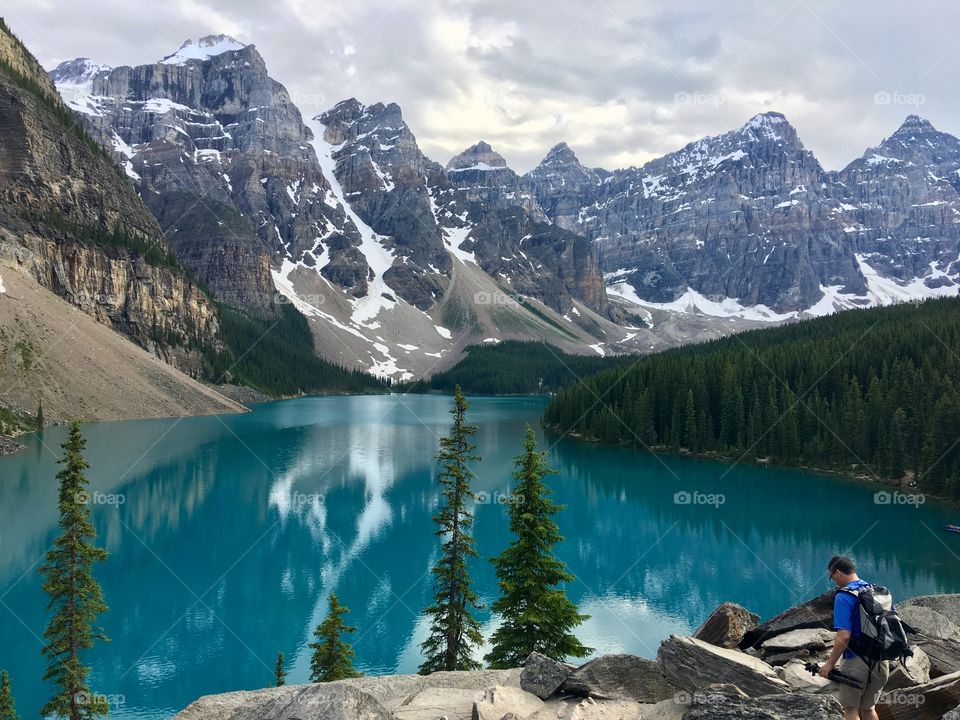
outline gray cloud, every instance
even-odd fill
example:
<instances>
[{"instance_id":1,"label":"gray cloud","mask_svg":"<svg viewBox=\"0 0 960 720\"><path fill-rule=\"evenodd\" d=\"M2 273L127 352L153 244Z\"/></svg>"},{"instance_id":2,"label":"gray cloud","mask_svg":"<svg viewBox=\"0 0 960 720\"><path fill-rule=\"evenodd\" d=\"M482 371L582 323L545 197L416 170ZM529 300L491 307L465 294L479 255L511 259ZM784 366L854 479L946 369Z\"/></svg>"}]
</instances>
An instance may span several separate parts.
<instances>
[{"instance_id":1,"label":"gray cloud","mask_svg":"<svg viewBox=\"0 0 960 720\"><path fill-rule=\"evenodd\" d=\"M829 0L732 0L722 3L693 0L682 5L668 0L555 0L548 4L519 0L356 0L352 3L318 3L314 0L281 0L271 4L253 0L179 0L145 5L124 0L7 0L5 19L46 67L80 55L113 65L149 63L175 50L187 38L223 31L257 45L274 77L288 87L307 115L316 115L343 98L354 96L365 102L398 101L425 151L441 162L481 138L490 141L518 171L529 169L558 141L567 141L587 164L609 167L638 164L701 137L735 128L759 111L778 110L788 115L806 144L827 167L840 167L893 132L907 114L920 113L944 131L960 134L960 96L954 90L953 71L960 56L960 6L936 0L852 2Z\"/></svg>"}]
</instances>

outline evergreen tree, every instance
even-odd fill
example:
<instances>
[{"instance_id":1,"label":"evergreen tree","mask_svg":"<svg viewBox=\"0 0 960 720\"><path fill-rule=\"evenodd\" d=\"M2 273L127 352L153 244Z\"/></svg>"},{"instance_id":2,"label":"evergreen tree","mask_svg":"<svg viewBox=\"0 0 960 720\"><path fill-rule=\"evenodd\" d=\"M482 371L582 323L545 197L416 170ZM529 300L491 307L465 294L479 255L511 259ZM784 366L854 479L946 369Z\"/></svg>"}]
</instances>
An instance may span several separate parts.
<instances>
[{"instance_id":1,"label":"evergreen tree","mask_svg":"<svg viewBox=\"0 0 960 720\"><path fill-rule=\"evenodd\" d=\"M0 675L0 720L19 720L19 716L17 715L8 672L4 669Z\"/></svg>"},{"instance_id":2,"label":"evergreen tree","mask_svg":"<svg viewBox=\"0 0 960 720\"><path fill-rule=\"evenodd\" d=\"M493 633L490 652L484 657L491 668L511 668L519 666L531 652L536 651L552 658L583 657L591 653L570 631L590 616L581 615L560 586L574 578L553 554L553 548L562 538L553 516L564 508L550 500L551 490L544 482L544 476L557 473L546 466L545 453L536 450L534 429L527 425L523 454L516 458L513 476L517 483L509 509L511 531L516 538L501 555L492 559L502 594L491 608L502 617L502 625Z\"/></svg>"},{"instance_id":3,"label":"evergreen tree","mask_svg":"<svg viewBox=\"0 0 960 720\"><path fill-rule=\"evenodd\" d=\"M684 445L694 452L699 452L700 448L697 426L697 418L695 406L693 390L689 388L686 399L684 434Z\"/></svg>"},{"instance_id":4,"label":"evergreen tree","mask_svg":"<svg viewBox=\"0 0 960 720\"><path fill-rule=\"evenodd\" d=\"M354 652L350 645L341 639L341 635L354 632L356 628L345 625L343 618L350 610L341 604L335 594L331 592L328 597L329 607L327 615L313 633L317 640L309 645L313 650L311 662L311 682L326 682L357 677L363 675L354 669L353 664ZM278 670L282 670L282 654L278 659Z\"/></svg>"},{"instance_id":5,"label":"evergreen tree","mask_svg":"<svg viewBox=\"0 0 960 720\"><path fill-rule=\"evenodd\" d=\"M38 431L42 431L44 427L44 417L42 405L42 399L38 403L38 407L36 417L36 428Z\"/></svg>"},{"instance_id":6,"label":"evergreen tree","mask_svg":"<svg viewBox=\"0 0 960 720\"><path fill-rule=\"evenodd\" d=\"M282 652L278 652L275 671L276 685L278 687L285 685L286 672L284 668L284 656Z\"/></svg>"},{"instance_id":7,"label":"evergreen tree","mask_svg":"<svg viewBox=\"0 0 960 720\"><path fill-rule=\"evenodd\" d=\"M477 427L466 423L466 411L469 406L458 385L455 389L454 406L450 412L454 418L450 435L440 439L441 449L436 458L441 467L437 480L441 490L441 507L432 518L437 526L436 535L443 538L440 558L432 569L434 580L434 603L424 610L431 619L430 634L421 646L425 659L418 670L422 675L442 670L471 670L480 668L480 664L472 658L472 649L483 642L479 624L470 608L481 608L476 594L472 589L466 559L478 556L470 530L474 522L466 502L474 497L470 487L473 475L466 463L481 459L473 453L475 446L469 441Z\"/></svg>"},{"instance_id":8,"label":"evergreen tree","mask_svg":"<svg viewBox=\"0 0 960 720\"><path fill-rule=\"evenodd\" d=\"M48 657L48 668L42 679L52 680L59 690L40 711L42 715L68 717L72 720L85 720L108 713L107 703L102 697L92 694L86 682L90 669L83 665L80 654L93 646L95 640L107 640L101 628L94 625L97 616L107 610L100 587L93 575L94 563L104 561L108 556L106 550L95 546L96 532L91 522L86 479L82 471L89 467L83 456L86 444L81 432L79 422L72 422L66 442L62 446L65 455L58 461L63 467L57 474L59 485L58 498L61 534L46 555L45 562L40 571L44 576L43 588L50 597L47 609L54 613L44 634L46 644L41 652Z\"/></svg>"}]
</instances>

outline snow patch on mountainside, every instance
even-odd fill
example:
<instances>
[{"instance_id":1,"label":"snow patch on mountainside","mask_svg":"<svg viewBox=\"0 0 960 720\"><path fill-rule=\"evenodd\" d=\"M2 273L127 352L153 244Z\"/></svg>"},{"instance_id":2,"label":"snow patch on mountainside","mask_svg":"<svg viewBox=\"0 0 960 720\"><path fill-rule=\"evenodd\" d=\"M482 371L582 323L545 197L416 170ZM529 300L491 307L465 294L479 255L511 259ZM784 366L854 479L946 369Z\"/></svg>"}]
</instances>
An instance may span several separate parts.
<instances>
[{"instance_id":1,"label":"snow patch on mountainside","mask_svg":"<svg viewBox=\"0 0 960 720\"><path fill-rule=\"evenodd\" d=\"M346 200L344 193L335 173L336 161L333 156L342 146L333 146L324 140L325 127L317 118L304 123L313 131L314 138L311 142L316 152L322 170L330 185L334 197L340 204L361 235L362 241L359 248L374 274L374 278L369 284L367 293L363 298L351 299L354 308L351 320L374 330L377 326L373 322L381 310L393 308L397 304L393 293L384 280L383 275L393 264L395 255L381 244L386 238L379 235L359 217Z\"/></svg>"}]
</instances>

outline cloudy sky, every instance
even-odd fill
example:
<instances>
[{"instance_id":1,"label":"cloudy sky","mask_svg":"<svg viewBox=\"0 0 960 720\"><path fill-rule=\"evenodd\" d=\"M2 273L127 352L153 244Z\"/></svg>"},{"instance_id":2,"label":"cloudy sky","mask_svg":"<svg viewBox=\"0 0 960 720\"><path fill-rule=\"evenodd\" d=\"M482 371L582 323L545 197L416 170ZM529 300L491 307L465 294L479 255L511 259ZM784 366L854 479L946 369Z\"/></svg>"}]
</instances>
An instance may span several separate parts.
<instances>
[{"instance_id":1,"label":"cloudy sky","mask_svg":"<svg viewBox=\"0 0 960 720\"><path fill-rule=\"evenodd\" d=\"M920 114L945 131L960 135L960 96L955 79L960 59L960 4L941 0L705 0L381 0L165 0L149 3L121 0L5 0L3 12L8 23L47 68L80 55L114 66L150 63L174 51L185 39L222 31L259 48L273 76L288 88L306 115L315 115L350 95L366 103L397 101L426 154L442 162L481 138L491 142L517 171L529 170L555 142L567 141L585 163L611 168L639 164L701 137L737 127L758 112L777 110L786 114L809 149L829 168L839 168L894 131L908 113Z\"/></svg>"}]
</instances>

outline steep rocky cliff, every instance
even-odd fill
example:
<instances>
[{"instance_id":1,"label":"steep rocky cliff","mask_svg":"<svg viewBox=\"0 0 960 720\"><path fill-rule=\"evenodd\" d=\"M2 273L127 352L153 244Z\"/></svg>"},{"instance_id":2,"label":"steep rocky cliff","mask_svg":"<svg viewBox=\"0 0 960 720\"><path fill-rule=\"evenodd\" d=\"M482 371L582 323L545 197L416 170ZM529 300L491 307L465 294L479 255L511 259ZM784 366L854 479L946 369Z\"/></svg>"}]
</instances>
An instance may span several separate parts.
<instances>
[{"instance_id":1,"label":"steep rocky cliff","mask_svg":"<svg viewBox=\"0 0 960 720\"><path fill-rule=\"evenodd\" d=\"M217 313L206 296L178 269L157 223L108 156L81 129L63 103L46 74L5 26L0 26L0 204L0 251L11 257L43 285L102 322L127 335L159 357L196 377L203 371L202 348L219 348Z\"/></svg>"}]
</instances>

